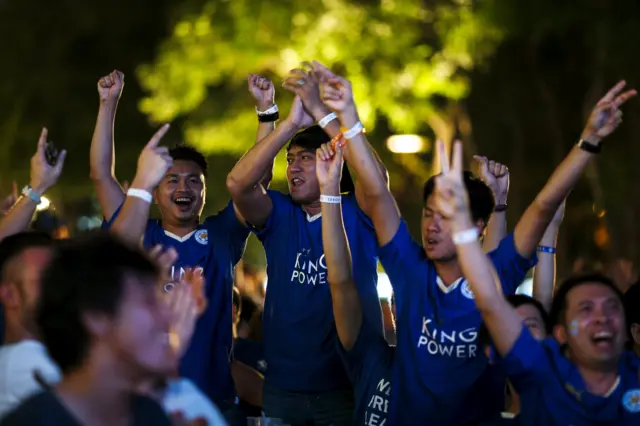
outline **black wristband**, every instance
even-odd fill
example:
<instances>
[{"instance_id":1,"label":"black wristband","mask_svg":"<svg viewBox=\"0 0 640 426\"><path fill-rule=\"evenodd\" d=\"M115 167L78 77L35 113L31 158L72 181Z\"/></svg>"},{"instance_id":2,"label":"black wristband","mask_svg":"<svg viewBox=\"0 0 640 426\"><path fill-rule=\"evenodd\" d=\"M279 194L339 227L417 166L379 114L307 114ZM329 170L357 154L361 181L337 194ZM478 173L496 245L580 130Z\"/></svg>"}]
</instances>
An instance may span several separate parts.
<instances>
[{"instance_id":1,"label":"black wristband","mask_svg":"<svg viewBox=\"0 0 640 426\"><path fill-rule=\"evenodd\" d=\"M599 154L601 151L602 147L600 144L596 145L589 142L583 139L581 139L578 143L578 147L583 150L589 153L594 154Z\"/></svg>"},{"instance_id":2,"label":"black wristband","mask_svg":"<svg viewBox=\"0 0 640 426\"><path fill-rule=\"evenodd\" d=\"M496 204L494 208L494 212L505 212L507 209L507 204Z\"/></svg>"},{"instance_id":3,"label":"black wristband","mask_svg":"<svg viewBox=\"0 0 640 426\"><path fill-rule=\"evenodd\" d=\"M279 112L275 112L275 113L264 115L258 115L258 119L260 123L269 123L277 121L279 118Z\"/></svg>"}]
</instances>

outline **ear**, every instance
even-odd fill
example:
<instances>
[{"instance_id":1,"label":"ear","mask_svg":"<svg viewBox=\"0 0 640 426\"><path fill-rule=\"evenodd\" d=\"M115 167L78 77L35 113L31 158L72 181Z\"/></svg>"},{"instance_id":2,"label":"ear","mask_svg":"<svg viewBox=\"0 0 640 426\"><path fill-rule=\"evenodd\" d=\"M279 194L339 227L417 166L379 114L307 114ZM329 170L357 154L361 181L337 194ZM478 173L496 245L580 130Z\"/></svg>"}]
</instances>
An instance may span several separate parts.
<instances>
[{"instance_id":1,"label":"ear","mask_svg":"<svg viewBox=\"0 0 640 426\"><path fill-rule=\"evenodd\" d=\"M636 345L640 345L640 324L636 323L632 323L630 328L632 337Z\"/></svg>"},{"instance_id":2,"label":"ear","mask_svg":"<svg viewBox=\"0 0 640 426\"><path fill-rule=\"evenodd\" d=\"M486 222L482 219L478 219L475 224L478 230L479 235L483 235L486 228Z\"/></svg>"},{"instance_id":3,"label":"ear","mask_svg":"<svg viewBox=\"0 0 640 426\"><path fill-rule=\"evenodd\" d=\"M562 345L566 344L568 339L567 334L566 327L563 325L555 325L552 332L555 339L560 345Z\"/></svg>"},{"instance_id":4,"label":"ear","mask_svg":"<svg viewBox=\"0 0 640 426\"><path fill-rule=\"evenodd\" d=\"M95 336L104 336L110 331L111 327L111 321L106 315L97 313L84 313L82 316L83 322L86 328L90 335Z\"/></svg>"}]
</instances>

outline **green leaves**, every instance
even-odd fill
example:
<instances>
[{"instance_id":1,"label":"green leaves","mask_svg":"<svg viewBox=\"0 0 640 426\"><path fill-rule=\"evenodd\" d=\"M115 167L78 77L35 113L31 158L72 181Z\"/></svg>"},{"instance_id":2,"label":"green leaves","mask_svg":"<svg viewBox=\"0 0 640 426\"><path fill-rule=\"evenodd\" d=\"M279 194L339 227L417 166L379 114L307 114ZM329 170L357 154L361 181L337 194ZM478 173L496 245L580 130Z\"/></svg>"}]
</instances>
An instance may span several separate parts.
<instances>
[{"instance_id":1,"label":"green leaves","mask_svg":"<svg viewBox=\"0 0 640 426\"><path fill-rule=\"evenodd\" d=\"M379 2L354 2L343 0L273 2L267 6L256 0L236 0L226 2L208 1L198 14L182 16L174 26L172 36L163 43L155 62L138 68L138 77L149 95L140 102L140 109L157 122L172 120L180 116L186 116L185 139L207 153L229 153L240 155L254 143L256 121L251 100L246 88L246 76L250 73L259 73L273 78L278 89L276 99L284 116L293 97L280 88L281 79L290 69L300 66L301 61L316 59L339 72L352 81L361 116L368 130L373 131L380 118L385 118L394 132L425 132L428 117L442 109L441 99L455 101L467 95L470 86L464 73L490 54L502 36L469 1L437 2L435 6L429 6L410 0L383 0ZM439 106L434 103L434 97L440 100Z\"/></svg>"}]
</instances>

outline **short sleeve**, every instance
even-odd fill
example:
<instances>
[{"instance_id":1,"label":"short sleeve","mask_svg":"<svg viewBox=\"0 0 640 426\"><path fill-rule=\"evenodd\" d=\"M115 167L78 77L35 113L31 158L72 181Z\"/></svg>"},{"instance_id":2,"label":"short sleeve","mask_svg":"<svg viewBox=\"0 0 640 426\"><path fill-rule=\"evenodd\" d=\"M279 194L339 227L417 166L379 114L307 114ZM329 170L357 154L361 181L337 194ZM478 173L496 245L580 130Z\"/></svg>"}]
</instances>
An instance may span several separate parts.
<instances>
[{"instance_id":1,"label":"short sleeve","mask_svg":"<svg viewBox=\"0 0 640 426\"><path fill-rule=\"evenodd\" d=\"M144 249L150 249L155 245L161 243L160 236L164 234L164 232L158 220L150 219L147 222L147 223L142 241ZM103 219L101 226L101 230L106 231L110 230L111 227L119 215L124 204L123 203L116 209L110 220Z\"/></svg>"},{"instance_id":2,"label":"short sleeve","mask_svg":"<svg viewBox=\"0 0 640 426\"><path fill-rule=\"evenodd\" d=\"M542 379L548 375L551 369L551 362L542 342L535 340L531 335L527 328L523 326L520 335L509 353L502 359L501 364L505 372L512 382L518 391L524 390L539 383Z\"/></svg>"},{"instance_id":3,"label":"short sleeve","mask_svg":"<svg viewBox=\"0 0 640 426\"><path fill-rule=\"evenodd\" d=\"M392 240L383 246L379 248L379 258L386 272L390 279L394 291L401 291L404 284L407 279L407 271L411 270L424 261L424 252L421 246L414 241L409 232L405 221L402 220Z\"/></svg>"},{"instance_id":4,"label":"short sleeve","mask_svg":"<svg viewBox=\"0 0 640 426\"><path fill-rule=\"evenodd\" d=\"M108 231L111 227L120 213L124 203L123 203L115 210L111 218L108 220L104 217L101 226L101 230Z\"/></svg>"},{"instance_id":5,"label":"short sleeve","mask_svg":"<svg viewBox=\"0 0 640 426\"><path fill-rule=\"evenodd\" d=\"M501 281L504 294L514 294L519 285L523 282L530 268L536 265L538 256L534 255L528 259L522 256L517 252L514 241L514 234L510 232L500 243L496 249L489 253Z\"/></svg>"},{"instance_id":6,"label":"short sleeve","mask_svg":"<svg viewBox=\"0 0 640 426\"><path fill-rule=\"evenodd\" d=\"M57 366L50 360L40 347L33 345L25 345L23 342L20 346L15 348L11 354L8 364L7 381L7 386L17 403L25 400L29 397L44 390L36 379L36 373L48 384L53 385L57 384L61 379L61 373Z\"/></svg>"},{"instance_id":7,"label":"short sleeve","mask_svg":"<svg viewBox=\"0 0 640 426\"><path fill-rule=\"evenodd\" d=\"M267 195L271 198L272 204L272 210L263 227L259 230L253 226L251 230L262 242L278 228L281 221L288 219L289 215L284 214L289 206L291 206L291 201L289 197L275 190L267 190Z\"/></svg>"},{"instance_id":8,"label":"short sleeve","mask_svg":"<svg viewBox=\"0 0 640 426\"><path fill-rule=\"evenodd\" d=\"M234 209L233 202L229 202L227 206L217 214L206 218L204 223L210 235L220 239L220 237L224 238L224 243L229 249L234 264L239 261L243 254L246 246L246 242L250 232L248 228L238 220Z\"/></svg>"}]
</instances>

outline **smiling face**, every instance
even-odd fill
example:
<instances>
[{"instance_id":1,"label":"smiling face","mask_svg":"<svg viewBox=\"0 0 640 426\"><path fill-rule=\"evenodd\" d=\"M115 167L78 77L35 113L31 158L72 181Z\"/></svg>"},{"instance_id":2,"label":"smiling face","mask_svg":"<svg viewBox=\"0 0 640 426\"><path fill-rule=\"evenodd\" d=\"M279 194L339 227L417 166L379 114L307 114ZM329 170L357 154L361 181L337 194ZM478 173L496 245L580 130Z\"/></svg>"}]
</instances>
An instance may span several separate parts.
<instances>
[{"instance_id":1,"label":"smiling face","mask_svg":"<svg viewBox=\"0 0 640 426\"><path fill-rule=\"evenodd\" d=\"M206 192L205 180L204 175L200 167L195 162L186 160L175 160L172 166L154 192L155 200L160 210L163 222L179 226L189 224L198 223L203 209Z\"/></svg>"},{"instance_id":2,"label":"smiling face","mask_svg":"<svg viewBox=\"0 0 640 426\"><path fill-rule=\"evenodd\" d=\"M578 364L594 367L610 366L616 363L623 351L626 338L624 311L620 297L608 286L595 282L588 282L571 289L568 293L566 299L566 311L564 317L564 324L555 327L554 332L557 340L568 345L572 356Z\"/></svg>"},{"instance_id":3,"label":"smiling face","mask_svg":"<svg viewBox=\"0 0 640 426\"><path fill-rule=\"evenodd\" d=\"M320 196L320 190L316 174L316 159L315 152L312 152L299 146L294 145L289 148L287 155L287 179L290 193L293 200L301 204L310 204L316 202Z\"/></svg>"}]
</instances>

